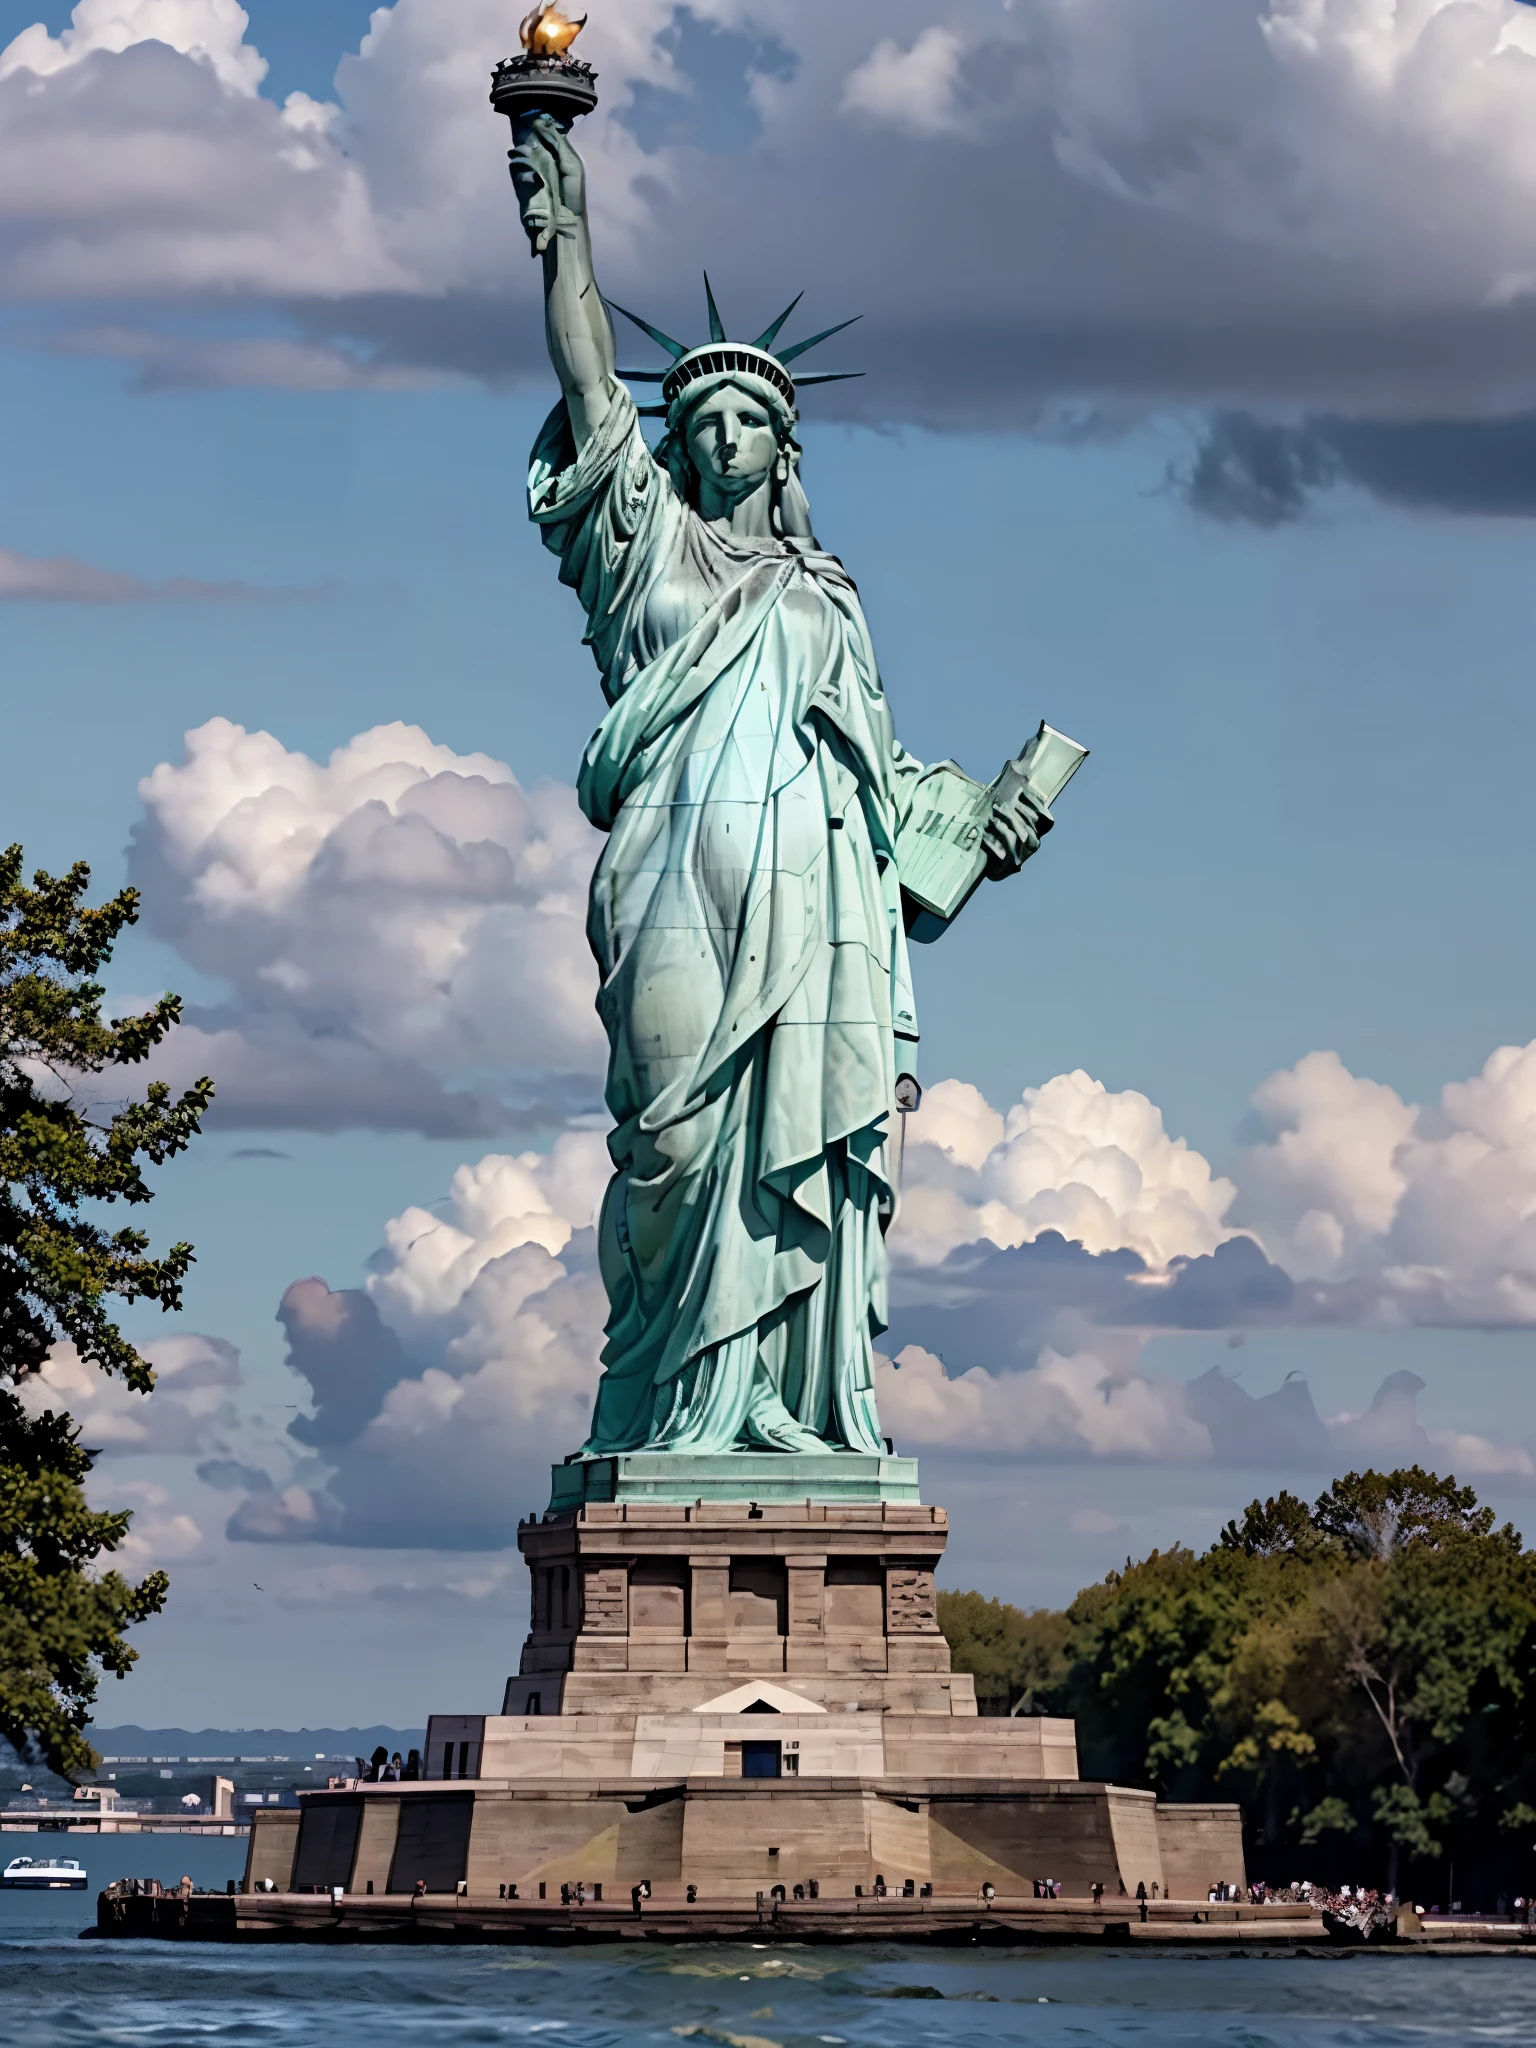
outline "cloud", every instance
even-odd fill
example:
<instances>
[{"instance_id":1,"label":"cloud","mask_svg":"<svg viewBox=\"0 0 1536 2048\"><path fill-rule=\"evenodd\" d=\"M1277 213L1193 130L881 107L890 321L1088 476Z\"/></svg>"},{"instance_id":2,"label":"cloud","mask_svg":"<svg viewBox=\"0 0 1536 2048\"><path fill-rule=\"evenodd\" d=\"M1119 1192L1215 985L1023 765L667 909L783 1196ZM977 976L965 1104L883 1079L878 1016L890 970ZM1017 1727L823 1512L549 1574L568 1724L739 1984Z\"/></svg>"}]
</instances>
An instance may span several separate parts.
<instances>
[{"instance_id":1,"label":"cloud","mask_svg":"<svg viewBox=\"0 0 1536 2048\"><path fill-rule=\"evenodd\" d=\"M84 1443L104 1454L154 1454L197 1455L215 1447L238 1422L230 1393L241 1384L239 1353L222 1338L188 1333L157 1338L140 1347L156 1369L156 1386L146 1397L81 1358L71 1343L60 1344L51 1352L40 1373L22 1382L18 1390L24 1405L35 1414L49 1408L65 1410L80 1423Z\"/></svg>"},{"instance_id":2,"label":"cloud","mask_svg":"<svg viewBox=\"0 0 1536 2048\"><path fill-rule=\"evenodd\" d=\"M166 1512L172 1497L167 1487L152 1481L115 1482L108 1505L115 1510L127 1504L134 1516L128 1535L111 1556L111 1567L130 1573L154 1569L192 1555L204 1546L204 1533L192 1517L178 1511Z\"/></svg>"},{"instance_id":3,"label":"cloud","mask_svg":"<svg viewBox=\"0 0 1536 2048\"><path fill-rule=\"evenodd\" d=\"M834 386L815 403L843 415L991 429L1032 427L1062 399L1220 410L1229 423L1197 464L1196 502L1267 518L1332 472L1444 505L1475 501L1488 483L1436 484L1462 458L1390 438L1438 422L1450 433L1536 408L1536 148L1530 139L1536 24L1508 0L1424 0L1395 8L1341 0L1136 0L866 0L829 10L822 0L631 0L594 18L583 42L602 74L602 107L582 124L604 284L667 322L696 318L697 261L709 255L732 304L805 282L809 306L863 308L863 384ZM262 96L265 66L230 0L85 0L61 36L31 27L0 55L0 294L16 300L245 305L264 335L203 344L124 342L148 378L370 383L440 371L543 379L536 268L522 258L485 74L512 21L498 0L402 0L374 11L358 51L341 59L333 101ZM1301 419L1382 424L1375 450L1331 423L1272 438Z\"/></svg>"},{"instance_id":4,"label":"cloud","mask_svg":"<svg viewBox=\"0 0 1536 2048\"><path fill-rule=\"evenodd\" d=\"M1298 1372L1260 1395L1217 1366L1189 1380L1145 1370L1146 1343L1158 1333L1428 1323L1473 1327L1536 1323L1530 1219L1536 1216L1536 1045L1503 1048L1426 1112L1319 1051L1263 1082L1253 1102L1267 1135L1240 1156L1231 1182L1167 1129L1151 1101L1072 1072L1029 1091L1005 1114L956 1080L934 1086L911 1127L888 1357L876 1364L881 1417L903 1449L942 1448L1028 1460L1126 1461L1295 1471L1417 1461L1518 1489L1536 1483L1531 1448L1502 1438L1420 1424L1417 1375L1389 1374L1365 1411L1322 1415ZM281 1303L291 1365L310 1387L310 1411L291 1423L286 1471L222 1448L200 1468L207 1485L242 1492L226 1531L233 1540L471 1551L505 1549L522 1510L541 1496L545 1469L585 1438L607 1310L595 1259L593 1218L611 1167L599 1133L572 1127L547 1152L493 1153L457 1170L444 1209L409 1208L388 1222L364 1288L333 1290L318 1278L295 1282ZM211 900L243 903L251 886L236 848L229 873L199 860ZM303 876L312 853L302 844L285 858Z\"/></svg>"},{"instance_id":5,"label":"cloud","mask_svg":"<svg viewBox=\"0 0 1536 2048\"><path fill-rule=\"evenodd\" d=\"M1046 1346L1027 1371L989 1373L982 1367L951 1375L937 1356L913 1344L892 1360L877 1355L876 1390L883 1423L903 1451L943 1447L1052 1463L1065 1459L1216 1465L1259 1470L1324 1471L1357 1464L1387 1468L1413 1462L1519 1489L1536 1481L1536 1461L1526 1447L1464 1432L1422 1427L1416 1402L1426 1383L1405 1370L1384 1378L1367 1412L1321 1419L1303 1376L1294 1372L1269 1394L1257 1397L1216 1367L1190 1381L1143 1373L1140 1340L1100 1332L1091 1345L1064 1353Z\"/></svg>"},{"instance_id":6,"label":"cloud","mask_svg":"<svg viewBox=\"0 0 1536 2048\"><path fill-rule=\"evenodd\" d=\"M956 1247L983 1238L1002 1248L1026 1244L1052 1230L1094 1252L1133 1250L1149 1269L1163 1270L1171 1260L1209 1254L1231 1234L1222 1221L1236 1191L1181 1139L1168 1136L1157 1108L1137 1091L1112 1092L1078 1069L1031 1089L1003 1115L972 1086L952 1079L934 1085L908 1124L901 1216L891 1249L904 1263L932 1264Z\"/></svg>"},{"instance_id":7,"label":"cloud","mask_svg":"<svg viewBox=\"0 0 1536 2048\"><path fill-rule=\"evenodd\" d=\"M1295 1465L1317 1468L1329 1464L1334 1446L1327 1427L1318 1414L1308 1384L1300 1372L1292 1372L1270 1393L1257 1397L1215 1365L1204 1374L1184 1384L1183 1399L1187 1410L1209 1434L1213 1456L1218 1462L1236 1465Z\"/></svg>"},{"instance_id":8,"label":"cloud","mask_svg":"<svg viewBox=\"0 0 1536 2048\"><path fill-rule=\"evenodd\" d=\"M374 199L331 133L331 116L305 95L293 94L281 109L258 94L266 64L243 42L247 16L226 0L80 0L71 31L56 39L34 25L0 52L0 187L8 194L0 246L0 288L13 299L31 300L341 291L406 285L409 277L384 251Z\"/></svg>"},{"instance_id":9,"label":"cloud","mask_svg":"<svg viewBox=\"0 0 1536 2048\"><path fill-rule=\"evenodd\" d=\"M891 39L882 40L846 80L842 101L844 109L868 115L922 137L952 133L959 125L958 99L966 45L953 28L933 22L905 49Z\"/></svg>"},{"instance_id":10,"label":"cloud","mask_svg":"<svg viewBox=\"0 0 1536 2048\"><path fill-rule=\"evenodd\" d=\"M1175 479L1195 509L1217 519L1274 527L1304 517L1328 490L1351 485L1384 501L1413 510L1440 510L1488 517L1529 516L1536 512L1536 416L1401 422L1320 418L1293 425L1260 419L1249 413L1220 412L1205 425L1192 466Z\"/></svg>"},{"instance_id":11,"label":"cloud","mask_svg":"<svg viewBox=\"0 0 1536 2048\"><path fill-rule=\"evenodd\" d=\"M1303 1327L1366 1319L1358 1304L1321 1285L1299 1285L1246 1236L1229 1239L1210 1255L1154 1271L1133 1251L1092 1252L1049 1231L1029 1243L1001 1252L986 1244L962 1248L934 1266L898 1268L892 1280L890 1343L895 1349L912 1342L942 1354L952 1371L978 1365L1012 1371L1030 1361L1041 1345L1064 1340L1063 1332L1082 1329L1214 1332L1262 1327Z\"/></svg>"},{"instance_id":12,"label":"cloud","mask_svg":"<svg viewBox=\"0 0 1536 2048\"><path fill-rule=\"evenodd\" d=\"M586 889L598 842L567 787L547 784L526 792L504 764L482 755L459 756L416 728L393 724L359 735L322 763L216 718L188 735L185 761L161 764L139 785L147 816L134 834L129 873L145 894L152 930L229 991L222 1005L187 1010L188 1024L168 1042L159 1070L180 1083L209 1072L219 1089L211 1121L234 1127L396 1128L459 1136L556 1124L597 1102L605 1041L593 1010L596 975L584 935Z\"/></svg>"},{"instance_id":13,"label":"cloud","mask_svg":"<svg viewBox=\"0 0 1536 2048\"><path fill-rule=\"evenodd\" d=\"M365 1290L329 1291L320 1280L297 1283L283 1298L291 1363L311 1384L314 1414L291 1425L294 1440L323 1454L330 1476L254 1490L237 1506L227 1528L234 1539L475 1550L512 1543L518 1518L544 1494L548 1467L586 1438L607 1304L595 1267L593 1216L612 1167L596 1133L569 1132L547 1154L491 1155L454 1175L447 1216L409 1209L390 1223Z\"/></svg>"},{"instance_id":14,"label":"cloud","mask_svg":"<svg viewBox=\"0 0 1536 2048\"><path fill-rule=\"evenodd\" d=\"M1099 1325L1153 1329L1372 1324L1523 1327L1536 1323L1536 1041L1497 1049L1474 1078L1448 1084L1430 1110L1405 1102L1390 1086L1351 1074L1335 1052L1316 1051L1261 1083L1251 1100L1266 1137L1240 1154L1231 1180L1214 1175L1204 1157L1164 1131L1159 1111L1134 1090L1115 1095L1082 1073L1056 1077L1002 1115L967 1083L938 1083L911 1124L903 1207L894 1233L893 1326L900 1342L1012 1359L1050 1336L1052 1314L1067 1308Z\"/></svg>"},{"instance_id":15,"label":"cloud","mask_svg":"<svg viewBox=\"0 0 1536 2048\"><path fill-rule=\"evenodd\" d=\"M154 332L113 325L66 331L50 342L54 353L135 361L141 366L132 388L142 392L180 389L263 388L311 392L342 390L400 391L432 388L443 381L443 373L372 360L354 348L303 341L282 335L206 336Z\"/></svg>"},{"instance_id":16,"label":"cloud","mask_svg":"<svg viewBox=\"0 0 1536 2048\"><path fill-rule=\"evenodd\" d=\"M1074 1511L1070 1518L1069 1527L1072 1533L1094 1537L1111 1536L1128 1539L1131 1534L1130 1525L1114 1515L1095 1508L1085 1508Z\"/></svg>"},{"instance_id":17,"label":"cloud","mask_svg":"<svg viewBox=\"0 0 1536 2048\"><path fill-rule=\"evenodd\" d=\"M352 1439L378 1413L389 1390L411 1370L397 1335L381 1322L374 1300L360 1290L331 1291L322 1279L312 1278L293 1282L284 1293L277 1315L287 1339L289 1365L310 1383L313 1414L296 1418L289 1431L299 1442L319 1450Z\"/></svg>"},{"instance_id":18,"label":"cloud","mask_svg":"<svg viewBox=\"0 0 1536 2048\"><path fill-rule=\"evenodd\" d=\"M875 1390L883 1425L900 1446L950 1446L1019 1457L1066 1456L1153 1459L1185 1463L1209 1459L1213 1448L1208 1430L1187 1411L1180 1382L1148 1379L1137 1370L1140 1344L1108 1338L1090 1349L1063 1354L1047 1346L1029 1370L993 1375L979 1366L950 1379L939 1357L910 1345L894 1361L878 1360Z\"/></svg>"},{"instance_id":19,"label":"cloud","mask_svg":"<svg viewBox=\"0 0 1536 2048\"><path fill-rule=\"evenodd\" d=\"M1383 1320L1520 1327L1536 1322L1536 1047L1535 1043L1496 1049L1477 1076L1447 1085L1431 1111L1403 1102L1390 1087L1351 1074L1334 1052L1316 1052L1262 1084L1253 1103L1270 1136L1246 1152L1240 1164L1241 1213L1289 1272L1345 1291L1352 1285L1373 1299Z\"/></svg>"},{"instance_id":20,"label":"cloud","mask_svg":"<svg viewBox=\"0 0 1536 2048\"><path fill-rule=\"evenodd\" d=\"M79 0L72 13L72 25L54 38L40 22L23 30L0 56L0 78L20 69L41 78L53 75L101 51L121 53L143 40L158 40L208 66L224 85L244 97L256 93L269 67L243 40L250 20L235 0Z\"/></svg>"},{"instance_id":21,"label":"cloud","mask_svg":"<svg viewBox=\"0 0 1536 2048\"><path fill-rule=\"evenodd\" d=\"M195 1475L202 1484L216 1491L246 1492L271 1490L272 1482L265 1470L243 1462L237 1458L225 1457L207 1460L197 1466Z\"/></svg>"},{"instance_id":22,"label":"cloud","mask_svg":"<svg viewBox=\"0 0 1536 2048\"><path fill-rule=\"evenodd\" d=\"M88 564L66 556L34 558L0 546L0 603L116 604L280 601L319 593L268 589L237 580L216 582L177 578L156 581Z\"/></svg>"}]
</instances>

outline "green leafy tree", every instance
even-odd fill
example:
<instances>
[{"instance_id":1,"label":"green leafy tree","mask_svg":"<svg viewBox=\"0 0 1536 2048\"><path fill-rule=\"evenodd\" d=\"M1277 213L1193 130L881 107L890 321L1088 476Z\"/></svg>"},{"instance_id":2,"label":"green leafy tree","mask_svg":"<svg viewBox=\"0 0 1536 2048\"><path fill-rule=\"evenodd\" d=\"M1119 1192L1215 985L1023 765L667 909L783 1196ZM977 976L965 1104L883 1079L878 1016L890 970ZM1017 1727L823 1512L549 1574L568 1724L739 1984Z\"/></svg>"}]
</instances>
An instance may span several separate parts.
<instances>
[{"instance_id":1,"label":"green leafy tree","mask_svg":"<svg viewBox=\"0 0 1536 2048\"><path fill-rule=\"evenodd\" d=\"M180 1019L180 999L168 994L146 1013L110 1021L103 1013L104 990L94 977L137 912L138 892L129 889L96 908L84 903L90 872L82 863L60 878L39 871L26 886L19 846L0 854L0 1733L23 1755L70 1777L93 1769L97 1760L83 1734L103 1668L122 1677L137 1658L122 1631L161 1609L169 1581L156 1571L136 1585L97 1562L122 1544L131 1517L90 1509L83 1488L94 1461L71 1419L27 1389L59 1342L142 1393L153 1387L153 1370L111 1319L113 1299L177 1309L193 1250L180 1242L156 1260L143 1231L104 1225L103 1208L151 1200L143 1169L180 1153L197 1132L213 1090L206 1078L175 1099L164 1083L151 1083L140 1099L113 1102L112 1076L144 1059Z\"/></svg>"},{"instance_id":2,"label":"green leafy tree","mask_svg":"<svg viewBox=\"0 0 1536 2048\"><path fill-rule=\"evenodd\" d=\"M1310 1518L1316 1538L1335 1545L1350 1559L1386 1563L1420 1543L1436 1548L1459 1532L1472 1537L1489 1536L1495 1521L1493 1510L1480 1506L1473 1488L1458 1486L1454 1478L1440 1478L1416 1465L1387 1473L1351 1473L1331 1484L1312 1509Z\"/></svg>"},{"instance_id":3,"label":"green leafy tree","mask_svg":"<svg viewBox=\"0 0 1536 2048\"><path fill-rule=\"evenodd\" d=\"M978 1701L1006 1704L1018 1712L1050 1711L1049 1701L1068 1671L1071 1627L1065 1614L1047 1609L1023 1610L975 1591L940 1591L937 1600L939 1624L949 1643L953 1669L974 1674Z\"/></svg>"},{"instance_id":4,"label":"green leafy tree","mask_svg":"<svg viewBox=\"0 0 1536 2048\"><path fill-rule=\"evenodd\" d=\"M1151 1556L1083 1592L1069 1610L1071 1666L1057 1697L1077 1718L1085 1771L1154 1786L1172 1797L1238 1798L1255 1847L1373 1856L1386 1882L1396 1886L1401 1858L1429 1860L1476 1845L1485 1864L1498 1861L1498 1828L1520 1829L1536 1802L1536 1557L1456 1480L1414 1468L1346 1474L1309 1506L1290 1493L1251 1503L1204 1556L1180 1548Z\"/></svg>"}]
</instances>

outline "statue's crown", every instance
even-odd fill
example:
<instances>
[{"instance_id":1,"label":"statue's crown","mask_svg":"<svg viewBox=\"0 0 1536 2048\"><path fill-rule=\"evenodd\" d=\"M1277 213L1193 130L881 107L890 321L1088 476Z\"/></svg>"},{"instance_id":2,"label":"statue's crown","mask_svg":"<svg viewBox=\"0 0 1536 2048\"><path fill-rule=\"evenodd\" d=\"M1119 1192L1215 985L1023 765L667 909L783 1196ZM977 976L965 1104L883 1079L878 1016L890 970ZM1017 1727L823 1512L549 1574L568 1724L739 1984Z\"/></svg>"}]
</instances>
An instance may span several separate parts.
<instances>
[{"instance_id":1,"label":"statue's crown","mask_svg":"<svg viewBox=\"0 0 1536 2048\"><path fill-rule=\"evenodd\" d=\"M622 370L617 373L626 381L660 383L663 404L638 409L650 416L666 416L683 393L694 383L740 374L755 377L780 393L791 410L795 406L797 385L804 387L861 376L862 372L814 372L795 380L785 366L860 317L850 318L774 354L771 346L803 294L799 294L752 343L728 340L706 272L704 280L711 341L689 347L609 299L608 304L645 333L673 358L669 367L659 370Z\"/></svg>"}]
</instances>

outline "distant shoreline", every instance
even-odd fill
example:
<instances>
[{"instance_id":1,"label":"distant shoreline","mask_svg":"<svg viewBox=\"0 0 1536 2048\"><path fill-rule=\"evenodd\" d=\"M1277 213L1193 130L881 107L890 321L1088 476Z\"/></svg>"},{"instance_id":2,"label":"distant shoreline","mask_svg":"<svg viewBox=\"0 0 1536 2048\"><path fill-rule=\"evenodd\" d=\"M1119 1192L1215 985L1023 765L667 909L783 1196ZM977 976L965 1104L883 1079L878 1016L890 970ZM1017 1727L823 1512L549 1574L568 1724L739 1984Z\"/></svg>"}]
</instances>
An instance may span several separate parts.
<instances>
[{"instance_id":1,"label":"distant shoreline","mask_svg":"<svg viewBox=\"0 0 1536 2048\"><path fill-rule=\"evenodd\" d=\"M89 1726L85 1732L93 1747L105 1756L202 1761L220 1760L228 1756L284 1755L302 1760L320 1753L338 1756L368 1755L380 1744L391 1751L423 1746L425 1727L410 1729L387 1726L219 1728L145 1727L135 1723L112 1726ZM0 1764L22 1762L8 1746L0 1741Z\"/></svg>"}]
</instances>

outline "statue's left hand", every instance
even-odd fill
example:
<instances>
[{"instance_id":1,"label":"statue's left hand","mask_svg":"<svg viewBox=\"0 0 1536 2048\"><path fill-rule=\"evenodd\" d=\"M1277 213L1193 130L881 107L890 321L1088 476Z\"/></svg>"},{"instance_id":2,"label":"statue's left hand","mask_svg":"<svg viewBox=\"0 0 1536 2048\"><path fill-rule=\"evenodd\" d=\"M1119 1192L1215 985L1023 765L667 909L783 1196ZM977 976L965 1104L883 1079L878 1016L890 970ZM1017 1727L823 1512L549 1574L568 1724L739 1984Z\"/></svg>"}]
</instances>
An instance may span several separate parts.
<instances>
[{"instance_id":1,"label":"statue's left hand","mask_svg":"<svg viewBox=\"0 0 1536 2048\"><path fill-rule=\"evenodd\" d=\"M1054 819L1018 791L1012 798L996 802L983 833L983 842L987 855L987 875L997 881L1017 872L1028 858L1038 850L1040 839L1053 827Z\"/></svg>"}]
</instances>

